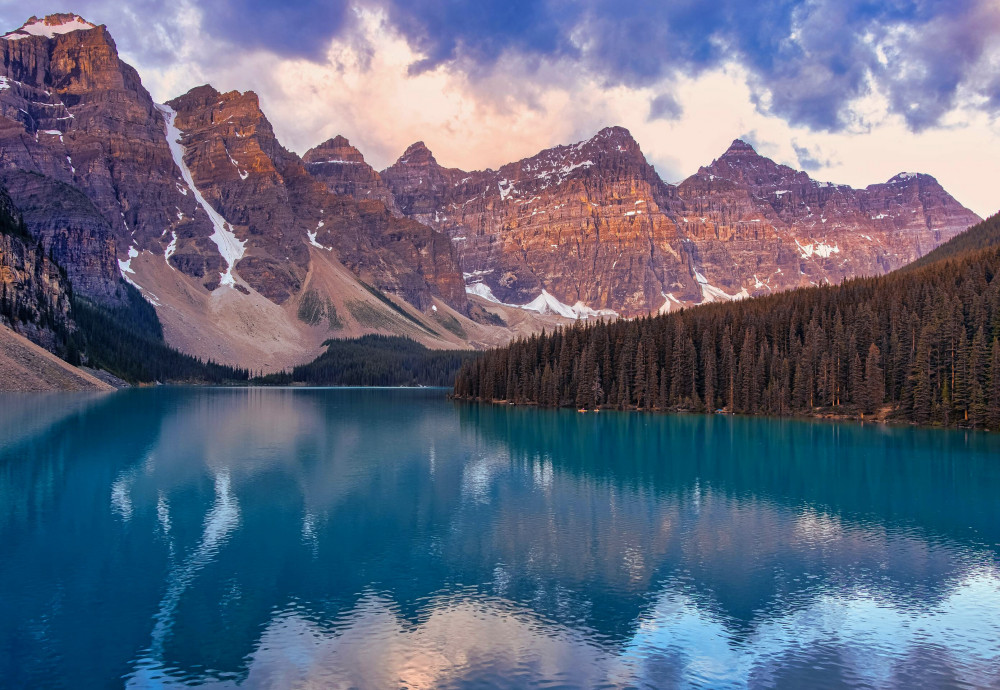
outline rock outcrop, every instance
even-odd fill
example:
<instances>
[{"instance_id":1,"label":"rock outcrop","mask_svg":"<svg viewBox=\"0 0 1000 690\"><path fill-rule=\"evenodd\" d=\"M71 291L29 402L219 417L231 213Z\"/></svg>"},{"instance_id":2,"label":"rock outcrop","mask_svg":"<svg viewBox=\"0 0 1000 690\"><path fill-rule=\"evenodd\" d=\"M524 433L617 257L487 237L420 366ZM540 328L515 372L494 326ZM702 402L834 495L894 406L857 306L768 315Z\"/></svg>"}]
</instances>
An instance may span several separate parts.
<instances>
[{"instance_id":1,"label":"rock outcrop","mask_svg":"<svg viewBox=\"0 0 1000 690\"><path fill-rule=\"evenodd\" d=\"M582 316L609 311L631 317L709 301L732 299L805 285L839 281L849 276L881 274L906 264L980 219L949 196L929 175L902 174L885 183L861 190L814 181L808 175L763 158L747 143L737 140L720 158L677 186L665 184L646 160L637 143L625 129L614 126L579 144L556 147L502 168L469 173L441 166L420 141L382 174L404 214L448 233L456 247L469 291L490 300Z\"/></svg>"},{"instance_id":2,"label":"rock outcrop","mask_svg":"<svg viewBox=\"0 0 1000 690\"><path fill-rule=\"evenodd\" d=\"M184 185L166 140L163 119L134 69L119 59L115 43L104 26L95 26L74 15L54 15L41 20L33 18L21 28L0 38L0 166L40 173L83 190L114 231L118 259L127 260L130 253L148 251L160 255L171 246L171 264L211 286L218 283L222 263L212 242L213 226Z\"/></svg>"},{"instance_id":3,"label":"rock outcrop","mask_svg":"<svg viewBox=\"0 0 1000 690\"><path fill-rule=\"evenodd\" d=\"M176 115L173 123L182 134L184 161L199 192L228 223L233 234L246 247L234 269L253 288L279 305L299 292L309 267L308 244L333 251L340 261L377 289L399 295L422 310L429 308L435 295L461 311L467 310L463 280L449 239L432 229L408 219L395 217L378 198L357 200L353 195L336 195L325 183L309 174L301 158L281 147L253 92L221 94L209 86L201 86L166 104Z\"/></svg>"},{"instance_id":4,"label":"rock outcrop","mask_svg":"<svg viewBox=\"0 0 1000 690\"><path fill-rule=\"evenodd\" d=\"M14 169L0 169L0 181L21 213L28 231L36 241L41 241L44 251L65 269L75 293L108 304L118 304L122 299L120 266L117 260L116 240L110 226L86 195L76 187L43 175Z\"/></svg>"},{"instance_id":5,"label":"rock outcrop","mask_svg":"<svg viewBox=\"0 0 1000 690\"><path fill-rule=\"evenodd\" d=\"M402 215L396 204L394 195L382 179L379 173L366 163L362 154L344 137L339 135L308 151L302 158L307 170L315 179L322 181L333 194L352 197L357 200L365 200L374 199L380 201L395 215Z\"/></svg>"},{"instance_id":6,"label":"rock outcrop","mask_svg":"<svg viewBox=\"0 0 1000 690\"><path fill-rule=\"evenodd\" d=\"M40 242L34 240L28 232L14 203L4 190L0 188L0 323L27 337L33 342L53 352L61 352L65 349L68 334L75 328L71 317L70 285L65 272L50 258Z\"/></svg>"}]
</instances>

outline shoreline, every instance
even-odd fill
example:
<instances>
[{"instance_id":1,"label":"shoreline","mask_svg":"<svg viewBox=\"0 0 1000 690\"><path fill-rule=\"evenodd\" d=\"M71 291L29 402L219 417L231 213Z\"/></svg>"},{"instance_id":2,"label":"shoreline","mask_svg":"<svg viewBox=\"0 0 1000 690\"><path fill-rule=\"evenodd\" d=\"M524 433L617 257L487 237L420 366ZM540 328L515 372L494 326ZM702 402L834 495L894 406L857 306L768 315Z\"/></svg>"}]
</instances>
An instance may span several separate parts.
<instances>
[{"instance_id":1,"label":"shoreline","mask_svg":"<svg viewBox=\"0 0 1000 690\"><path fill-rule=\"evenodd\" d=\"M573 406L562 406L542 405L536 402L526 402L518 403L505 400L486 400L452 395L448 398L460 403L496 405L510 407L573 411L582 414L606 412L617 413L638 413L656 415L672 415L677 416L694 415L710 417L716 416L761 419L842 422L859 422L863 424L876 424L888 427L908 427L918 429L949 431L958 431L994 434L1000 430L976 429L967 426L951 425L946 426L939 423L923 424L885 414L868 415L852 413L836 414L828 412L792 413L785 415L763 414L733 413L718 410L714 412L677 409L672 410L629 408L621 409L609 407L600 407L593 409L580 409Z\"/></svg>"}]
</instances>

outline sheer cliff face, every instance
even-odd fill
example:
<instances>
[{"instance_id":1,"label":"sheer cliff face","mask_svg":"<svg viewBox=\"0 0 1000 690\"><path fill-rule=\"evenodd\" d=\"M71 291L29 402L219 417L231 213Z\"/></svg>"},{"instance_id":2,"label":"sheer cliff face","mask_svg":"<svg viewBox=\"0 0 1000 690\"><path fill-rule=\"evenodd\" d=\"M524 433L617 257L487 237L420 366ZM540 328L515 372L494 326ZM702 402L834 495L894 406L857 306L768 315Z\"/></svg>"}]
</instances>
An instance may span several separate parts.
<instances>
[{"instance_id":1,"label":"sheer cliff face","mask_svg":"<svg viewBox=\"0 0 1000 690\"><path fill-rule=\"evenodd\" d=\"M422 142L413 145L382 175L405 214L449 233L456 245L469 291L504 303L526 304L544 290L566 305L575 304L631 316L709 301L732 299L805 285L839 281L850 276L880 274L906 264L979 220L959 204L928 175L903 174L863 190L813 181L808 175L759 156L750 145L737 140L723 156L676 187L662 183L626 129L608 127L586 142L551 149L499 169L469 173L440 166Z\"/></svg>"},{"instance_id":2,"label":"sheer cliff face","mask_svg":"<svg viewBox=\"0 0 1000 690\"><path fill-rule=\"evenodd\" d=\"M103 26L95 27L72 15L55 15L44 20L31 19L23 28L0 38L0 165L38 173L82 189L111 227L118 259L127 259L130 252L149 251L161 255L173 241L171 264L211 286L218 283L221 262L210 239L213 227L184 186L164 135L164 121L134 69L119 59L114 41Z\"/></svg>"},{"instance_id":3,"label":"sheer cliff face","mask_svg":"<svg viewBox=\"0 0 1000 690\"><path fill-rule=\"evenodd\" d=\"M111 227L89 199L78 188L46 176L14 169L0 169L0 185L4 186L23 217L26 228L36 241L41 241L45 252L64 268L76 294L109 304L117 303L124 294L118 289L121 282L120 266L116 260L116 241Z\"/></svg>"},{"instance_id":4,"label":"sheer cliff face","mask_svg":"<svg viewBox=\"0 0 1000 690\"><path fill-rule=\"evenodd\" d=\"M119 59L114 42L103 26L94 26L73 15L53 15L44 19L31 18L22 28L0 37L0 168L44 175L49 181L19 179L12 188L37 203L39 186L72 185L82 191L104 219L103 229L81 206L71 213L79 228L68 233L46 221L44 205L34 205L28 224L44 236L66 235L65 252L58 256L85 291L97 297L115 291L118 261L129 271L129 259L149 252L212 291L226 284L243 292L254 290L278 305L297 295L310 269L309 244L326 248L368 282L426 309L435 295L464 312L467 308L464 286L449 240L393 212L392 196L371 169L366 183L363 160L356 171L329 185L309 174L300 158L281 147L253 92L220 94L206 85L162 106L155 105L133 69ZM354 158L346 141L333 140L315 159ZM341 234L333 238L325 227L337 227ZM346 218L330 219L329 213L344 213ZM386 218L380 210L379 203L390 207ZM347 203L338 194L354 198Z\"/></svg>"},{"instance_id":5,"label":"sheer cliff face","mask_svg":"<svg viewBox=\"0 0 1000 690\"><path fill-rule=\"evenodd\" d=\"M442 168L422 144L413 145L396 164L382 173L403 211L452 235L465 273L474 290L505 303L522 304L532 301L543 289L568 306L580 302L593 309L611 308L622 313L643 313L659 296L662 283L691 283L679 259L680 240L676 226L664 209L674 203L673 189L662 183L626 130L610 127L582 144L558 147L493 171L470 173Z\"/></svg>"},{"instance_id":6,"label":"sheer cliff face","mask_svg":"<svg viewBox=\"0 0 1000 690\"><path fill-rule=\"evenodd\" d=\"M70 287L65 272L48 257L48 252L28 234L21 221L20 214L9 195L0 186L0 321L45 348L54 351L62 350L67 332L74 328L70 311Z\"/></svg>"},{"instance_id":7,"label":"sheer cliff face","mask_svg":"<svg viewBox=\"0 0 1000 690\"><path fill-rule=\"evenodd\" d=\"M364 171L351 193L309 173L303 160L280 145L253 92L222 94L204 85L166 104L176 113L173 123L182 135L184 163L200 193L227 222L237 239L245 244L244 253L235 266L236 273L253 288L279 305L299 291L309 269L309 244L329 251L366 281L383 290L397 294L422 309L428 309L435 295L464 312L467 306L461 274L448 238L411 220L395 217L377 195L364 195L359 186ZM328 147L322 154L354 157L346 146ZM373 190L378 188L378 174L369 179Z\"/></svg>"},{"instance_id":8,"label":"sheer cliff face","mask_svg":"<svg viewBox=\"0 0 1000 690\"><path fill-rule=\"evenodd\" d=\"M324 183L329 191L337 195L352 197L357 200L379 200L395 215L401 215L391 191L376 171L366 163L362 154L344 136L337 136L308 151L302 158L308 172L316 179Z\"/></svg>"}]
</instances>

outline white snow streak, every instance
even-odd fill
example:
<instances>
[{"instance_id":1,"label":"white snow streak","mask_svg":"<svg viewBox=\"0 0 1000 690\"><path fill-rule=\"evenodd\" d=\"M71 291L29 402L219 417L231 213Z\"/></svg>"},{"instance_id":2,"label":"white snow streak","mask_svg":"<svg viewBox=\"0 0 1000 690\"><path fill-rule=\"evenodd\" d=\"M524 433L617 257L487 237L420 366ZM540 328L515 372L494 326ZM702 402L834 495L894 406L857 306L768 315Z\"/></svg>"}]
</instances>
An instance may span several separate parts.
<instances>
[{"instance_id":1,"label":"white snow streak","mask_svg":"<svg viewBox=\"0 0 1000 690\"><path fill-rule=\"evenodd\" d=\"M221 285L235 285L233 267L243 257L245 250L245 242L238 239L227 222L204 198L194 183L192 174L184 161L184 150L181 141L181 133L174 123L177 114L169 106L157 104L157 108L164 115L167 131L167 140L172 154L185 182L199 204L208 215L215 229L211 238L218 248L227 266L221 277Z\"/></svg>"}]
</instances>

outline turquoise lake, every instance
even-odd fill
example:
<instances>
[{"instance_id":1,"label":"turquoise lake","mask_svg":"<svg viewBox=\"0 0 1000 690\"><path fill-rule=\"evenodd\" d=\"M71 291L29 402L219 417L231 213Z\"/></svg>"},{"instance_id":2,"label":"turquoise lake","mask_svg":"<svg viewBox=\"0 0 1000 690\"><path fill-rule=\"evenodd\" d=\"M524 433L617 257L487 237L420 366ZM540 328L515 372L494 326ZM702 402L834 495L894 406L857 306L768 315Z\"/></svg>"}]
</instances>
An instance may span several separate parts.
<instances>
[{"instance_id":1,"label":"turquoise lake","mask_svg":"<svg viewBox=\"0 0 1000 690\"><path fill-rule=\"evenodd\" d=\"M0 687L437 688L523 687L892 688L1000 687L1000 435L769 419L553 411L454 403L440 390L255 389L157 388L108 395L0 396Z\"/></svg>"}]
</instances>

